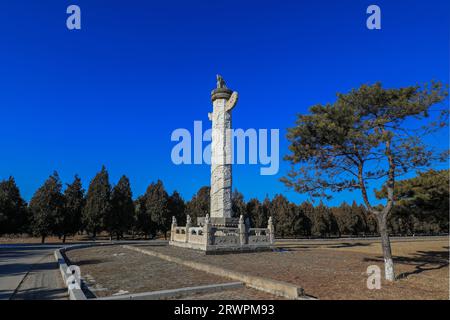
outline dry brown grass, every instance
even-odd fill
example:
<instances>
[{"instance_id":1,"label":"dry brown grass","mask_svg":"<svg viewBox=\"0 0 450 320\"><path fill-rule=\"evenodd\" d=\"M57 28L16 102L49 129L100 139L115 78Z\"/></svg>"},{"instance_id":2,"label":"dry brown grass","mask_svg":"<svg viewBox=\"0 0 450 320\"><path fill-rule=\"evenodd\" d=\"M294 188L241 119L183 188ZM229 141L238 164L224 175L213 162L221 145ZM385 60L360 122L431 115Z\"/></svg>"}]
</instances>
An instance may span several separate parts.
<instances>
[{"instance_id":1,"label":"dry brown grass","mask_svg":"<svg viewBox=\"0 0 450 320\"><path fill-rule=\"evenodd\" d=\"M368 290L365 285L367 277L363 271L360 277L349 274L363 270L370 264L375 264L383 271L383 260L380 242L372 240L340 241L330 241L325 243L318 241L304 241L279 243L279 246L307 255L311 255L315 252L329 259L330 267L334 266L334 270L328 273L335 275L331 278L326 275L321 277L313 271L310 278L304 281L305 287L310 286L309 292L313 292L323 299L449 299L449 237L426 240L392 240L392 247L396 273L398 280L393 283L383 282L381 290ZM317 261L316 268L323 267ZM310 284L312 279L315 284Z\"/></svg>"},{"instance_id":2,"label":"dry brown grass","mask_svg":"<svg viewBox=\"0 0 450 320\"><path fill-rule=\"evenodd\" d=\"M350 240L325 242L313 241L300 241L278 244L285 250L278 252L268 252L227 255L208 256L194 251L171 247L149 247L150 250L155 250L185 258L220 266L224 268L293 283L304 288L307 294L323 299L449 299L449 257L448 237L440 240L393 241L393 248L396 273L399 279L393 283L383 282L380 290L369 290L366 285L367 279L366 271L368 266L377 265L383 271L383 259L378 241L371 240L357 241Z\"/></svg>"}]
</instances>

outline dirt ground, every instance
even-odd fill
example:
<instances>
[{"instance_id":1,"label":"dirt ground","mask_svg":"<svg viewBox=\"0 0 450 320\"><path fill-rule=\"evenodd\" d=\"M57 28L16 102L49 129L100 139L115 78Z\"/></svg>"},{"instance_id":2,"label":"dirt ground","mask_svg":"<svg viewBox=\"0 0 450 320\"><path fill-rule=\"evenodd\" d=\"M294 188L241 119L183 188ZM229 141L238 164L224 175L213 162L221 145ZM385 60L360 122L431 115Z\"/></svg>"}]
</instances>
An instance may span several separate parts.
<instances>
[{"instance_id":1,"label":"dirt ground","mask_svg":"<svg viewBox=\"0 0 450 320\"><path fill-rule=\"evenodd\" d=\"M141 245L147 250L152 250L187 259L220 266L232 270L293 283L304 288L307 294L322 299L449 299L449 242L448 237L425 240L393 240L392 243L397 279L395 283L382 282L381 290L369 290L366 285L367 277L366 270L369 265L378 265L383 273L383 261L380 244L375 240L341 240L337 241L311 240L279 242L277 251L253 253L214 255L205 255L201 252L169 246L155 246ZM117 247L110 247L75 250L68 253L73 262L81 266L82 274L89 274L101 287L96 295L101 296L120 290L135 292L149 291L195 285L226 282L230 280L199 272L145 255ZM223 296L219 294L217 299L273 299L273 296L251 290L250 294L229 291ZM108 288L102 293L102 285ZM209 297L213 300L217 294ZM196 298L206 298L207 295ZM142 276L139 281L137 275Z\"/></svg>"},{"instance_id":2,"label":"dirt ground","mask_svg":"<svg viewBox=\"0 0 450 320\"><path fill-rule=\"evenodd\" d=\"M366 285L367 279L367 267L371 265L378 265L383 273L383 262L380 243L374 240L316 241L311 240L279 243L279 252L250 253L235 255L228 255L206 256L195 251L171 247L156 247L151 249L185 258L217 265L229 269L297 284L305 289L306 293L321 299L449 299L449 238L441 238L432 240L393 240L392 244L397 277L400 278L394 283L382 282L381 290L369 290Z\"/></svg>"},{"instance_id":3,"label":"dirt ground","mask_svg":"<svg viewBox=\"0 0 450 320\"><path fill-rule=\"evenodd\" d=\"M72 264L78 265L81 269L81 275L88 285L93 297L104 297L118 294L137 293L214 284L233 282L232 280L196 270L154 257L150 257L116 245L112 246L96 247L68 251L66 255ZM212 293L210 299L273 299L273 296L253 289L244 288L232 290L225 290L221 292ZM204 295L193 295L186 298L193 299L203 299ZM156 247L152 244L151 248Z\"/></svg>"}]
</instances>

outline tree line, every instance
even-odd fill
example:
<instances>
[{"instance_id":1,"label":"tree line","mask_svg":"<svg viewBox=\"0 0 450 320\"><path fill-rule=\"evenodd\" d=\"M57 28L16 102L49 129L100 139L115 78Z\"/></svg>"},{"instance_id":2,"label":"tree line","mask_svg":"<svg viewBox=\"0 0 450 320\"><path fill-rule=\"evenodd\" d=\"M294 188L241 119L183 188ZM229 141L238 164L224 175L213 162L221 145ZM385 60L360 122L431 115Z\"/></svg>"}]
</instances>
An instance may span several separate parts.
<instances>
[{"instance_id":1,"label":"tree line","mask_svg":"<svg viewBox=\"0 0 450 320\"><path fill-rule=\"evenodd\" d=\"M121 239L126 235L137 237L151 238L158 235L166 237L170 228L172 215L176 217L179 225L185 224L187 213L196 221L197 217L205 216L210 210L210 187L201 187L190 201L185 201L177 191L169 195L160 180L149 185L145 193L133 200L129 179L123 175L115 186L111 186L107 170L104 166L90 183L87 192L83 189L81 179L77 176L64 189L58 173L53 173L35 193L28 204L22 197L13 177L0 182L0 234L22 234L26 233L41 237L43 243L48 236L58 236L65 243L66 237L85 232L95 238L101 232L107 232L111 238ZM247 224L251 227L266 228L269 216L273 217L277 237L325 237L377 235L377 219L360 204L344 202L338 207L329 207L321 202L315 205L307 201L300 204L291 203L284 195L277 195L271 199L267 197L262 201L255 198L245 201L243 194L235 190L232 194L233 214L237 217L244 215ZM431 170L412 179L405 180L398 182L397 203L388 222L390 233L399 235L432 234L448 233L449 185L449 170ZM382 189L375 193L379 199L385 197L386 190Z\"/></svg>"}]
</instances>

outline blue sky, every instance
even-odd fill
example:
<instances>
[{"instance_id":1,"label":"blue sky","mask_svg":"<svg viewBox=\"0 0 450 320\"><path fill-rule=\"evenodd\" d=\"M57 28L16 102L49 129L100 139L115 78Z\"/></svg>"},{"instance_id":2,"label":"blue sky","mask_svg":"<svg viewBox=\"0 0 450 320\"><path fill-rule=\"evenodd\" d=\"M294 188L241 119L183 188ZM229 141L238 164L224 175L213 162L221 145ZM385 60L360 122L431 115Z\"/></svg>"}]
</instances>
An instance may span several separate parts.
<instances>
[{"instance_id":1,"label":"blue sky","mask_svg":"<svg viewBox=\"0 0 450 320\"><path fill-rule=\"evenodd\" d=\"M345 92L362 84L380 81L387 87L407 86L436 79L449 83L450 2L442 0L359 1L355 0L327 1L146 1L50 0L45 1L19 0L0 2L0 71L0 180L13 175L27 200L55 169L65 183L78 173L86 186L103 164L107 166L113 184L124 174L130 178L135 196L142 194L150 182L161 178L170 192L176 189L188 200L202 185L209 185L209 165L179 166L172 164L170 156L174 144L169 138L175 128L193 129L193 121L200 120L209 125L207 113L211 111L210 92L215 85L215 73L221 73L231 88L240 92L240 100L233 114L233 126L241 128L279 128L281 157L287 152L286 129L294 124L296 113L305 113L312 104L334 101L336 92ZM281 160L280 173L275 176L260 176L258 166L235 166L233 184L247 198L283 193L297 203L307 198L286 189L278 180L289 167ZM82 30L70 31L65 27L66 7L71 4L80 5L82 13ZM382 30L371 31L366 28L366 8L371 4L380 5L382 12ZM337 194L330 204L361 199L358 193ZM447 131L430 139L431 144L448 146Z\"/></svg>"}]
</instances>

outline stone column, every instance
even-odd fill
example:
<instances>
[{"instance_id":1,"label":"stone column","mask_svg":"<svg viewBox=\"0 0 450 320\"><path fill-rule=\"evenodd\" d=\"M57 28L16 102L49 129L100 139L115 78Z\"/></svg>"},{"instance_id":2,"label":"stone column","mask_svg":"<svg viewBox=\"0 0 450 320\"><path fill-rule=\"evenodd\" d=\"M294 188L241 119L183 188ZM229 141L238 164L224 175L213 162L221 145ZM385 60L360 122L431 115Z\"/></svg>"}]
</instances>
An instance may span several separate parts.
<instances>
[{"instance_id":1,"label":"stone column","mask_svg":"<svg viewBox=\"0 0 450 320\"><path fill-rule=\"evenodd\" d=\"M231 192L232 188L232 138L231 129L232 123L231 110L235 105L237 101L237 94L226 87L225 83L221 77L217 76L218 83L216 89L212 91L211 98L213 105L213 112L208 115L212 123L211 161L211 191L210 195L211 201L211 218L231 218L232 214Z\"/></svg>"}]
</instances>

